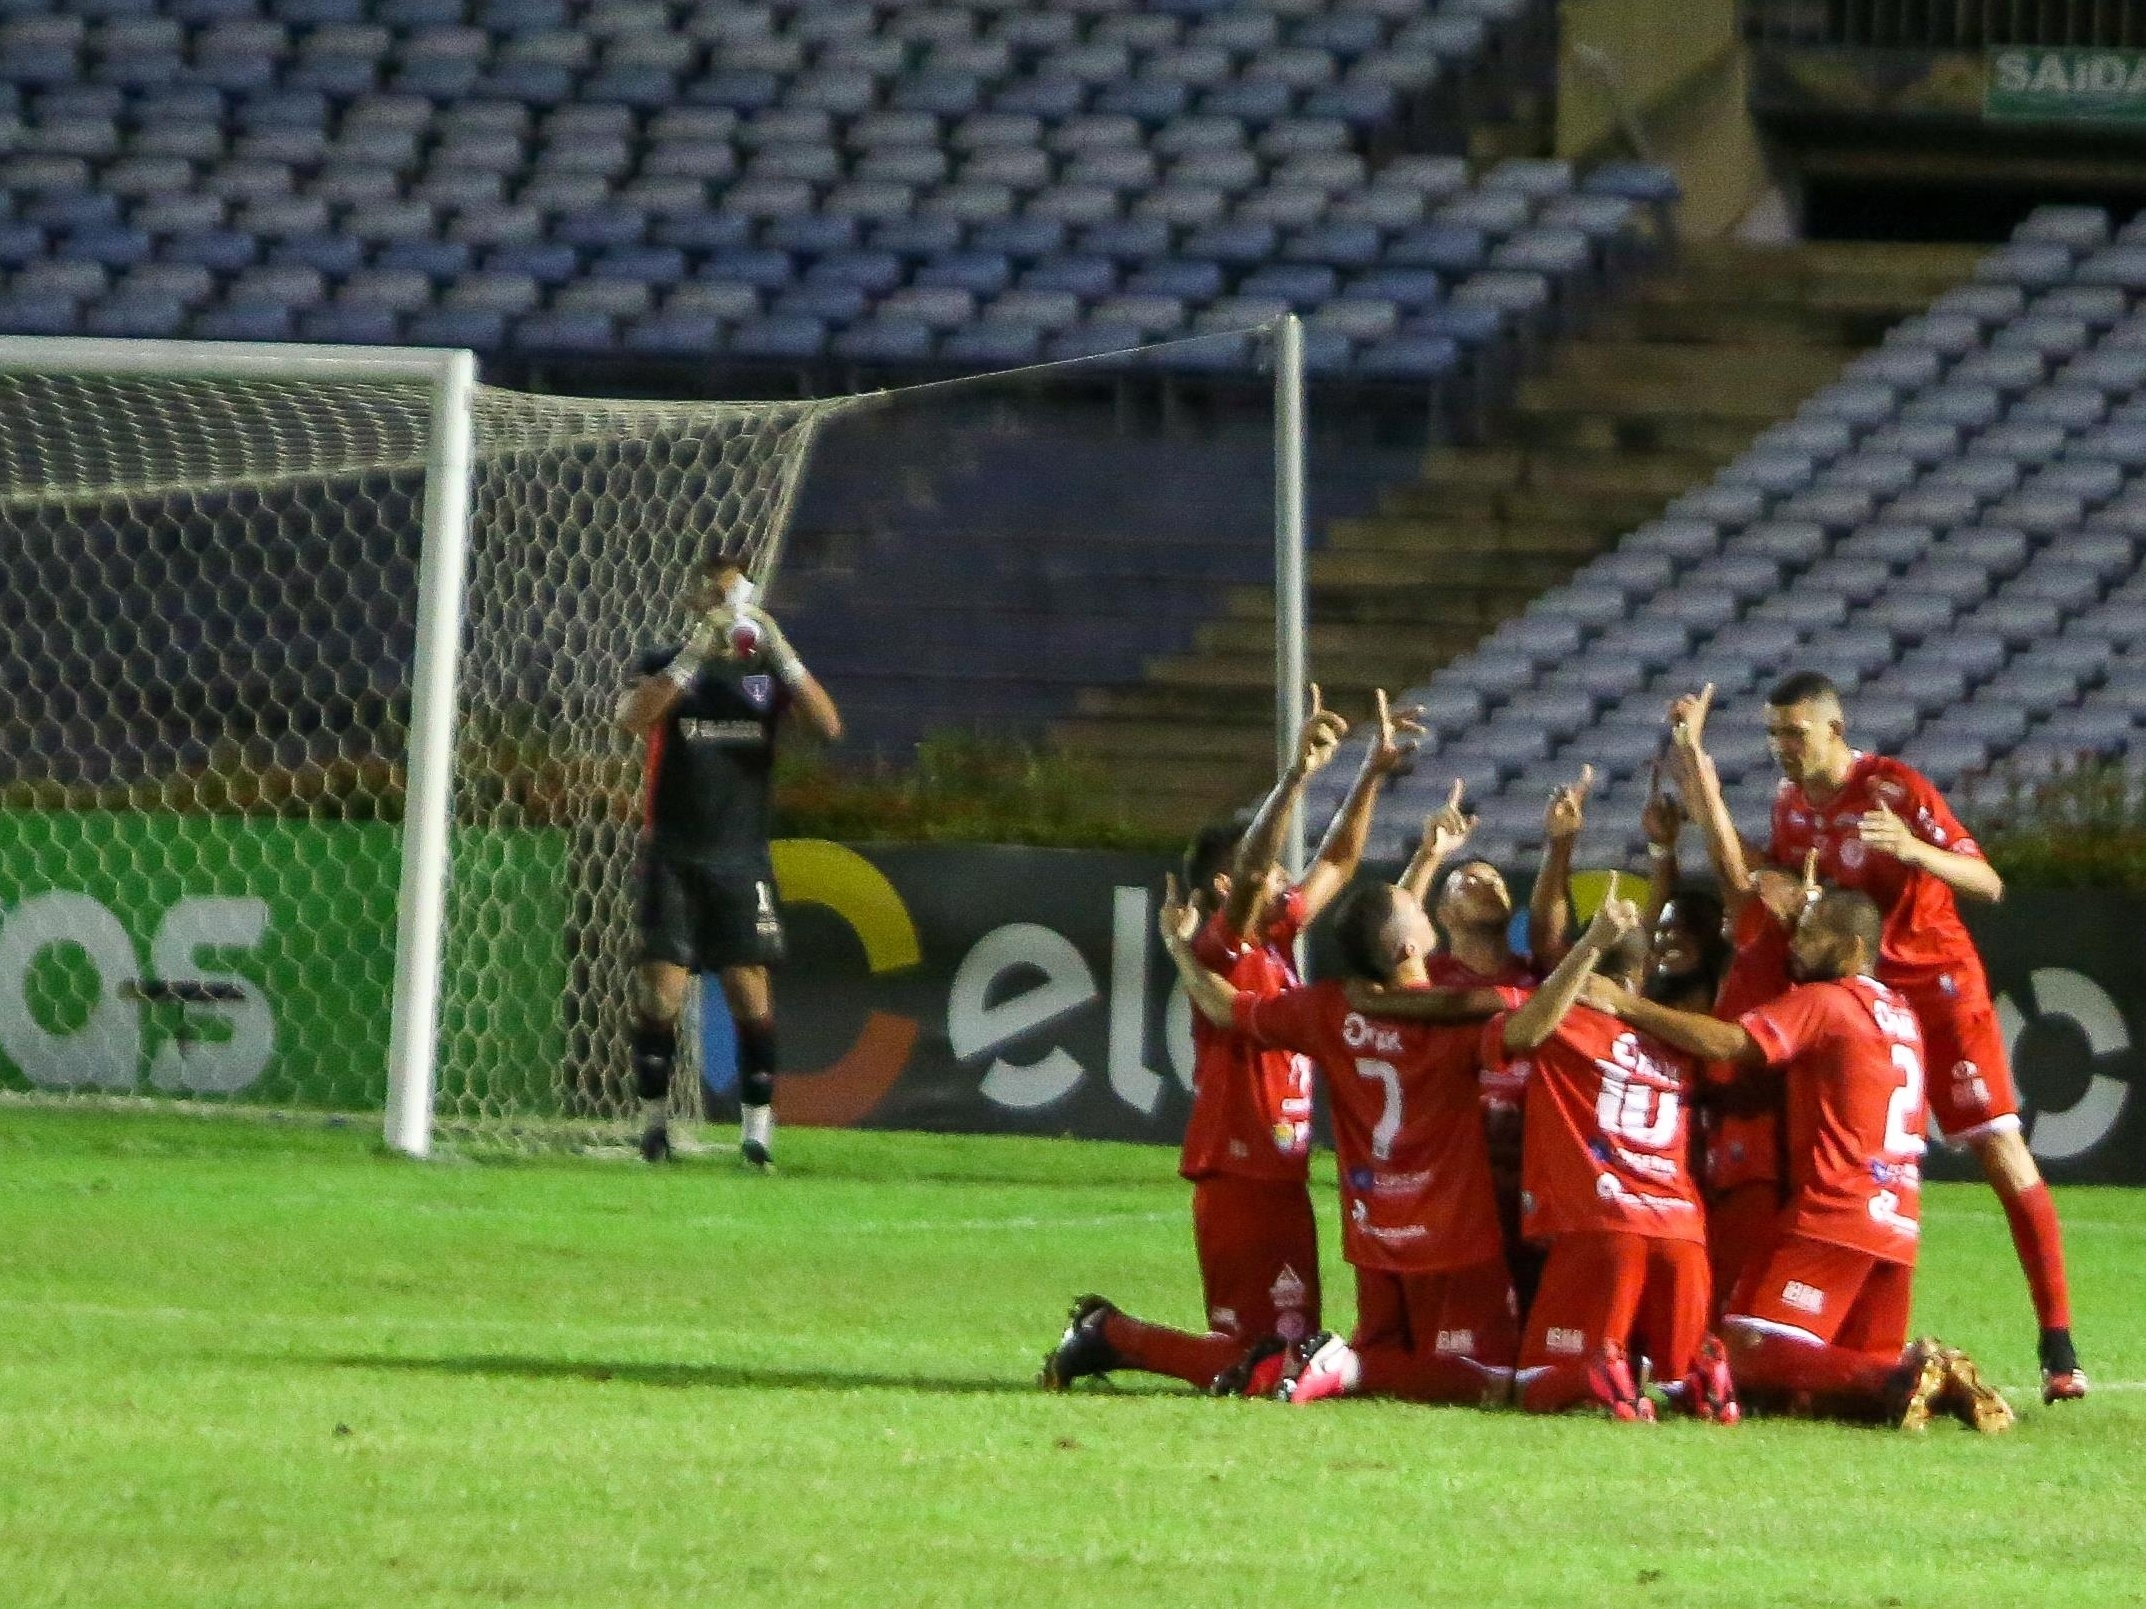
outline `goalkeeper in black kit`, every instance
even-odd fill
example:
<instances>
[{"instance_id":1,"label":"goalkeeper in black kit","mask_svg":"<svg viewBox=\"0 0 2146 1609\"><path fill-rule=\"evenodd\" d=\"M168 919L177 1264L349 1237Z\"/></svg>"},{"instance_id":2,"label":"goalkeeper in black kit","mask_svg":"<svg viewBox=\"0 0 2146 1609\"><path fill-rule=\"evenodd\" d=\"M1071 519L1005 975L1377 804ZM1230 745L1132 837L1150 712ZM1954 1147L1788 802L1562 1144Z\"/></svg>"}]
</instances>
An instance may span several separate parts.
<instances>
[{"instance_id":1,"label":"goalkeeper in black kit","mask_svg":"<svg viewBox=\"0 0 2146 1609\"><path fill-rule=\"evenodd\" d=\"M643 653L638 678L619 701L618 723L646 743L644 825L639 871L640 987L633 1041L634 1071L644 1119L642 1156L653 1163L672 1154L666 1119L681 1011L694 973L717 971L736 1026L742 1119L740 1155L756 1169L771 1167L776 1034L769 968L784 957L784 936L769 847L770 790L778 725L792 706L828 741L840 738L841 720L834 704L754 598L754 589L737 561L718 557L699 570L686 603L691 627L683 645Z\"/></svg>"}]
</instances>

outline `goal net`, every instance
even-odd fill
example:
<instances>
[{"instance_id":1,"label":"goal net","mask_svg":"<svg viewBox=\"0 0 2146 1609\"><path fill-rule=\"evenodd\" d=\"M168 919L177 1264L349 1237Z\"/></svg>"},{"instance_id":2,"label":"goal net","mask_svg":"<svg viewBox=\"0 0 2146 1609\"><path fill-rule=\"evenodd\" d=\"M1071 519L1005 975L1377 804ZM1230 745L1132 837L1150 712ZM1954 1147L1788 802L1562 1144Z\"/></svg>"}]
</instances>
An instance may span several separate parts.
<instances>
[{"instance_id":1,"label":"goal net","mask_svg":"<svg viewBox=\"0 0 2146 1609\"><path fill-rule=\"evenodd\" d=\"M639 752L611 717L635 650L677 633L680 584L695 559L721 550L768 579L816 427L859 399L742 404L624 402L535 396L470 385L465 355L0 340L0 1022L0 1087L360 1110L388 1099L391 1018L399 1057L423 1047L402 1130L422 1150L427 1111L444 1135L553 1141L631 1110L626 1033L633 1000L632 865L638 828ZM411 879L425 788L444 794L431 903ZM410 939L434 917L433 1005ZM452 720L434 720L426 698L451 697Z\"/></svg>"}]
</instances>

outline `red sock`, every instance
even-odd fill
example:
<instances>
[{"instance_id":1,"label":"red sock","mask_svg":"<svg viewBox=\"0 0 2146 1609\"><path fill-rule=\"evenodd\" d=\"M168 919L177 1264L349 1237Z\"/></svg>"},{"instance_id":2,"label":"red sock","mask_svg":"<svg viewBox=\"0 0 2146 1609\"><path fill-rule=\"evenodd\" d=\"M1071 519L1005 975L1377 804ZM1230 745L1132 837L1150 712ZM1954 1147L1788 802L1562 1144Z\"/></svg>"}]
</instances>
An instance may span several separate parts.
<instances>
[{"instance_id":1,"label":"red sock","mask_svg":"<svg viewBox=\"0 0 2146 1609\"><path fill-rule=\"evenodd\" d=\"M2047 1182L2039 1181L2014 1196L2000 1196L2008 1219L2016 1253L2027 1280L2040 1328L2046 1329L2069 1329L2071 1320L2061 1229Z\"/></svg>"},{"instance_id":2,"label":"red sock","mask_svg":"<svg viewBox=\"0 0 2146 1609\"><path fill-rule=\"evenodd\" d=\"M1778 1395L1808 1394L1828 1399L1837 1412L1844 1406L1882 1412L1899 1359L1896 1355L1861 1351L1748 1328L1731 1320L1728 1329L1731 1371L1739 1394Z\"/></svg>"},{"instance_id":3,"label":"red sock","mask_svg":"<svg viewBox=\"0 0 2146 1609\"><path fill-rule=\"evenodd\" d=\"M1117 1312L1104 1319L1103 1337L1128 1367L1177 1378L1204 1390L1220 1372L1237 1362L1247 1349L1243 1339L1233 1334L1214 1332L1198 1335L1134 1319Z\"/></svg>"},{"instance_id":4,"label":"red sock","mask_svg":"<svg viewBox=\"0 0 2146 1609\"><path fill-rule=\"evenodd\" d=\"M1589 1367L1582 1361L1537 1366L1519 1371L1516 1399L1523 1410L1532 1413L1555 1413L1565 1411L1583 1402L1592 1401L1588 1381Z\"/></svg>"},{"instance_id":5,"label":"red sock","mask_svg":"<svg viewBox=\"0 0 2146 1609\"><path fill-rule=\"evenodd\" d=\"M1440 1354L1420 1356L1399 1347L1375 1347L1357 1350L1362 1369L1357 1390L1362 1394L1386 1396L1415 1402L1479 1405L1489 1400L1501 1401L1509 1371L1491 1370L1468 1359Z\"/></svg>"}]
</instances>

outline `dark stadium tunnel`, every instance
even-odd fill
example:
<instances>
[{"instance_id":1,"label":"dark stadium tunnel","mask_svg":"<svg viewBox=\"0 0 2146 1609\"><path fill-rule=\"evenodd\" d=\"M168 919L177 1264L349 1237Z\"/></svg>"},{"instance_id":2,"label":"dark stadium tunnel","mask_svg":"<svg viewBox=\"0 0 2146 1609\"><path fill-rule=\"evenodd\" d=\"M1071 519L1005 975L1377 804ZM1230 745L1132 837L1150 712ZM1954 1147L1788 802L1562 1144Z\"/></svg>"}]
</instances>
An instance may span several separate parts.
<instances>
[{"instance_id":1,"label":"dark stadium tunnel","mask_svg":"<svg viewBox=\"0 0 2146 1609\"><path fill-rule=\"evenodd\" d=\"M1035 1386L1029 1379L986 1379L832 1370L792 1370L708 1364L687 1364L560 1359L510 1355L462 1355L433 1358L357 1354L311 1360L324 1367L486 1377L632 1384L678 1389L840 1391L883 1390L952 1395L1034 1394Z\"/></svg>"}]
</instances>

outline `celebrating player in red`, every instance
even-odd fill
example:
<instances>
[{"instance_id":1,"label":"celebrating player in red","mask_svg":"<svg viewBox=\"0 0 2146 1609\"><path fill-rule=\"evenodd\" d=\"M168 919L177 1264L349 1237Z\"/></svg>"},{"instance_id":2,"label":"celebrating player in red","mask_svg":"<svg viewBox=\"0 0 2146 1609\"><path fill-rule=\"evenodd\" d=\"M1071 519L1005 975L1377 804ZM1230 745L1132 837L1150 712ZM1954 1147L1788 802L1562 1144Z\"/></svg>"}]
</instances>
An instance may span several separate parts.
<instances>
[{"instance_id":1,"label":"celebrating player in red","mask_svg":"<svg viewBox=\"0 0 2146 1609\"><path fill-rule=\"evenodd\" d=\"M1905 998L1868 975L1881 952L1883 924L1876 902L1858 891L1832 890L1814 900L1790 940L1795 988L1733 1022L1675 1011L1632 996L1605 1000L1624 1020L1691 1054L1746 1070L1785 1069L1791 1198L1773 1248L1724 1322L1737 1386L1752 1402L1921 1429L1934 1411L1950 1410L1979 1431L2001 1430L2011 1423L2010 1409L1963 1354L1929 1340L1905 1346L1919 1231L1920 1163L1924 1120L1922 1035Z\"/></svg>"},{"instance_id":2,"label":"celebrating player in red","mask_svg":"<svg viewBox=\"0 0 2146 1609\"><path fill-rule=\"evenodd\" d=\"M1098 1295L1080 1297L1038 1380L1046 1389L1063 1389L1078 1377L1128 1367L1168 1375L1205 1388L1269 1335L1298 1341L1318 1328L1320 1302L1316 1228L1307 1188L1311 1104L1308 1067L1289 1052L1261 1049L1231 1028L1218 1028L1194 1014L1195 1097L1183 1144L1180 1173L1194 1184L1194 1231L1209 1329L1197 1335L1134 1319ZM1290 889L1277 863L1283 834L1308 778L1331 759L1348 727L1338 715L1322 710L1316 686L1294 761L1243 834L1224 828L1203 833L1187 857L1188 882L1204 920L1192 947L1200 962L1255 998L1269 997L1297 983L1293 950L1298 935L1352 879L1362 855L1380 788L1422 732L1413 710L1389 711L1384 691L1376 693L1377 726L1357 778L1301 885Z\"/></svg>"},{"instance_id":3,"label":"celebrating player in red","mask_svg":"<svg viewBox=\"0 0 2146 1609\"><path fill-rule=\"evenodd\" d=\"M1487 1066L1511 1068L1528 1062L1521 1229L1549 1250L1522 1347L1518 1401L1531 1411L1555 1412L1592 1399L1620 1419L1652 1419L1653 1407L1639 1392L1631 1360L1635 1354L1651 1359L1657 1379L1679 1383L1675 1399L1696 1414L1732 1423L1738 1415L1719 1344L1707 1335L1709 1284L1701 1206L1689 1170L1689 1102L1698 1074L1693 1062L1591 1006L1548 999L1547 989L1524 1011L1493 1019L1483 1030L1483 1056ZM1614 884L1605 906L1621 917L1588 958L1594 970L1636 988L1647 967L1647 941L1631 904L1616 899Z\"/></svg>"},{"instance_id":4,"label":"celebrating player in red","mask_svg":"<svg viewBox=\"0 0 2146 1609\"><path fill-rule=\"evenodd\" d=\"M1770 692L1766 709L1769 740L1784 777L1774 808L1769 859L1793 868L1813 849L1824 882L1869 893L1885 917L1876 976L1906 998L1920 1020L1930 1070L1929 1108L1948 1140L1971 1149L2003 1204L2040 1325L2039 1350L2046 1402L2082 1398L2088 1387L2073 1344L2061 1232L2053 1201L2020 1131L2019 1101L1983 967L1957 908L1958 897L1993 903L2003 895L2003 882L1929 780L1899 761L1851 749L1838 691L1825 676L1805 672L1787 677Z\"/></svg>"},{"instance_id":5,"label":"celebrating player in red","mask_svg":"<svg viewBox=\"0 0 2146 1609\"><path fill-rule=\"evenodd\" d=\"M1730 930L1731 956L1714 997L1701 1008L1728 1022L1782 994L1790 985L1787 941L1812 889L1773 868L1751 871L1701 736L1713 689L1710 683L1700 694L1681 699L1671 708L1670 772L1701 832L1718 878ZM1702 1099L1704 1195L1716 1314L1721 1313L1770 1245L1785 1193L1778 1089L1737 1080L1734 1067L1711 1062ZM1664 1004L1685 1005L1651 989L1650 997ZM1665 866L1673 874L1673 851Z\"/></svg>"},{"instance_id":6,"label":"celebrating player in red","mask_svg":"<svg viewBox=\"0 0 2146 1609\"><path fill-rule=\"evenodd\" d=\"M1344 1256L1356 1271L1358 1323L1350 1342L1314 1339L1301 1372L1286 1378L1285 1354L1247 1375L1246 1390L1257 1395L1278 1379L1280 1393L1298 1404L1357 1391L1427 1402L1500 1402L1507 1397L1520 1324L1497 1220L1478 1099L1475 1029L1458 1025L1520 1002L1518 990L1432 991L1424 970L1436 936L1416 894L1396 884L1367 884L1349 893L1334 917L1334 937L1349 977L1386 985L1435 1019L1404 1021L1366 1015L1343 982L1323 981L1264 999L1232 989L1179 940L1171 945L1197 1010L1214 1022L1230 1022L1253 1043L1308 1053L1324 1078L1333 1118L1343 1213ZM1576 994L1587 961L1583 956L1560 983Z\"/></svg>"}]
</instances>

